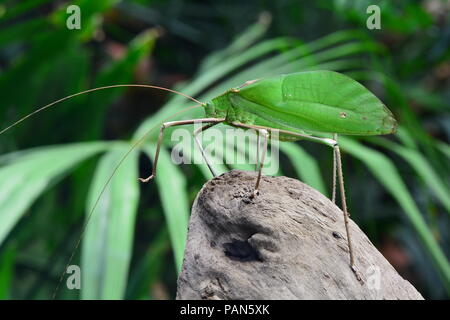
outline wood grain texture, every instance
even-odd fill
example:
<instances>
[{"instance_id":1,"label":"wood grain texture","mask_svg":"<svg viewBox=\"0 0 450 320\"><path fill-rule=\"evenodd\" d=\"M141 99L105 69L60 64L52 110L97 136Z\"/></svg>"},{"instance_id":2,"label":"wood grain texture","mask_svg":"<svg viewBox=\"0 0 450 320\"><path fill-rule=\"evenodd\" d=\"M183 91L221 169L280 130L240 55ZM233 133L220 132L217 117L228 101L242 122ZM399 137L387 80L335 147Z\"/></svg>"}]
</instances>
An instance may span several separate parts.
<instances>
[{"instance_id":1,"label":"wood grain texture","mask_svg":"<svg viewBox=\"0 0 450 320\"><path fill-rule=\"evenodd\" d=\"M193 205L182 272L178 278L177 299L424 299L408 281L403 279L375 247L354 222L350 220L350 226L357 265L363 280L358 281L349 267L349 260L342 211L318 191L297 180L285 177L263 177L259 196L254 199L249 199L257 173L233 170L207 182L199 193Z\"/></svg>"}]
</instances>

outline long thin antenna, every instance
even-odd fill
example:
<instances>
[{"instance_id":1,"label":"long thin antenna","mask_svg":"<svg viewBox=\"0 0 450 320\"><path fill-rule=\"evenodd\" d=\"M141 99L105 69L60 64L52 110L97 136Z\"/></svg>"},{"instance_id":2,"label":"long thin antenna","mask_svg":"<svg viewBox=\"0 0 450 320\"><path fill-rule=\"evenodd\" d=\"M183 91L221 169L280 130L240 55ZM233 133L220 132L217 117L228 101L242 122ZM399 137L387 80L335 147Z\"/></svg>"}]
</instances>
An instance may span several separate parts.
<instances>
[{"instance_id":1,"label":"long thin antenna","mask_svg":"<svg viewBox=\"0 0 450 320\"><path fill-rule=\"evenodd\" d=\"M197 105L186 108L168 117L161 122L145 132L145 134L136 141L120 160L102 188L100 193L96 200L87 217L86 221L83 226L80 236L75 246L64 270L59 279L57 286L53 292L52 299L55 299L58 291L65 275L67 269L71 263L85 233L90 220L95 210L112 179L122 164L131 153L134 150L146 139L150 132L157 128L163 123L180 114L189 110L200 107L203 103L199 102L200 105Z\"/></svg>"},{"instance_id":2,"label":"long thin antenna","mask_svg":"<svg viewBox=\"0 0 450 320\"><path fill-rule=\"evenodd\" d=\"M189 99L199 104L203 104L203 103L192 97L183 93L170 89L163 87L151 85L139 84L123 84L119 85L113 85L94 88L73 94L60 99L46 105L38 109L23 117L17 121L0 131L0 135L1 135L20 123L38 113L55 105L59 103L77 96L85 94L96 91L114 88L125 87L137 87L157 89L166 91L174 93L180 95Z\"/></svg>"}]
</instances>

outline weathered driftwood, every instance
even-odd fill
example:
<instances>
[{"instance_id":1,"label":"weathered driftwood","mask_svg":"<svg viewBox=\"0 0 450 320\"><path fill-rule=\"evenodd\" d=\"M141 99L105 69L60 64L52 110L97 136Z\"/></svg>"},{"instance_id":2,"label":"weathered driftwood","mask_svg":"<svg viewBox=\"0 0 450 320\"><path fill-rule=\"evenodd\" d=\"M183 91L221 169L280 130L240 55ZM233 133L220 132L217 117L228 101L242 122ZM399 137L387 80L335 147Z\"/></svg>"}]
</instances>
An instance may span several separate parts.
<instances>
[{"instance_id":1,"label":"weathered driftwood","mask_svg":"<svg viewBox=\"0 0 450 320\"><path fill-rule=\"evenodd\" d=\"M356 263L363 281L358 281L348 265L349 259L342 211L327 198L314 189L297 180L285 177L263 177L260 195L253 199L249 197L253 189L256 173L234 170L207 182L198 195L193 206L182 272L178 280L177 299L422 299L422 297L408 281L404 280L374 246L354 222L350 220L350 226Z\"/></svg>"}]
</instances>

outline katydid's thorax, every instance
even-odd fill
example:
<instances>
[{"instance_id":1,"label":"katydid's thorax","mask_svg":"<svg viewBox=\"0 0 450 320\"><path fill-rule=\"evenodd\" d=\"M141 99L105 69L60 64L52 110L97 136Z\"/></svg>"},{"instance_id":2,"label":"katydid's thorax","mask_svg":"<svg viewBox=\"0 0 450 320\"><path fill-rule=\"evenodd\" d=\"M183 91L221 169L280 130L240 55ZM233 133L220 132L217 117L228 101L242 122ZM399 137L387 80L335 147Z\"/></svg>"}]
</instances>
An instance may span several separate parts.
<instances>
[{"instance_id":1,"label":"katydid's thorax","mask_svg":"<svg viewBox=\"0 0 450 320\"><path fill-rule=\"evenodd\" d=\"M226 120L223 122L234 127L233 123L261 126L268 127L275 129L284 129L299 133L304 133L304 132L295 128L284 126L272 121L268 121L258 116L248 104L238 103L233 102L235 96L239 94L240 88L233 88L219 96L206 103L205 104L205 112L207 117L212 118L223 118ZM299 139L297 137L280 133L273 138L285 141L295 141Z\"/></svg>"},{"instance_id":2,"label":"katydid's thorax","mask_svg":"<svg viewBox=\"0 0 450 320\"><path fill-rule=\"evenodd\" d=\"M236 103L236 97L239 93L241 88L233 88L205 103L205 112L207 117L214 118L223 118L226 120L223 122L234 127L233 123L261 126L268 127L275 129L282 129L304 134L304 132L294 127L284 125L275 121L268 120L263 117L258 116L253 107L247 103ZM295 141L299 139L295 136L279 133L276 138L283 141Z\"/></svg>"},{"instance_id":3,"label":"katydid's thorax","mask_svg":"<svg viewBox=\"0 0 450 320\"><path fill-rule=\"evenodd\" d=\"M230 124L233 122L236 122L248 124L253 124L255 119L255 115L249 112L241 106L232 103L229 96L239 90L237 89L230 89L224 93L214 98L210 101L205 104L205 112L207 117L218 118L225 118L225 123Z\"/></svg>"}]
</instances>

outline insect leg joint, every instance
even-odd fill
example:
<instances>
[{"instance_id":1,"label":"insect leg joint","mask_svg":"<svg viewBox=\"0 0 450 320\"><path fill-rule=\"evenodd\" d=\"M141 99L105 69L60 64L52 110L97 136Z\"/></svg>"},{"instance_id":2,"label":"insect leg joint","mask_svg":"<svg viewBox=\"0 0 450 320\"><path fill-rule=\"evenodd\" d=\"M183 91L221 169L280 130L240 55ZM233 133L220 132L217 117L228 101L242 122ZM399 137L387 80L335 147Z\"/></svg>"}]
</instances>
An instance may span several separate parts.
<instances>
[{"instance_id":1,"label":"insect leg joint","mask_svg":"<svg viewBox=\"0 0 450 320\"><path fill-rule=\"evenodd\" d=\"M267 137L269 134L268 130L264 129L260 129L258 130L262 135Z\"/></svg>"},{"instance_id":2,"label":"insect leg joint","mask_svg":"<svg viewBox=\"0 0 450 320\"><path fill-rule=\"evenodd\" d=\"M338 142L336 140L328 138L323 138L322 141L332 147L336 147L339 146Z\"/></svg>"}]
</instances>

